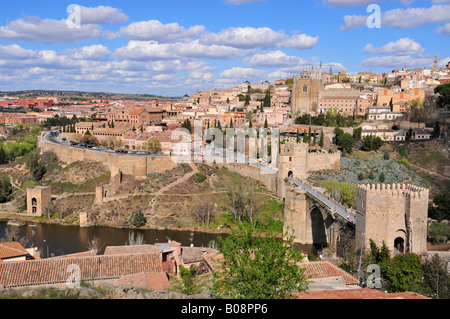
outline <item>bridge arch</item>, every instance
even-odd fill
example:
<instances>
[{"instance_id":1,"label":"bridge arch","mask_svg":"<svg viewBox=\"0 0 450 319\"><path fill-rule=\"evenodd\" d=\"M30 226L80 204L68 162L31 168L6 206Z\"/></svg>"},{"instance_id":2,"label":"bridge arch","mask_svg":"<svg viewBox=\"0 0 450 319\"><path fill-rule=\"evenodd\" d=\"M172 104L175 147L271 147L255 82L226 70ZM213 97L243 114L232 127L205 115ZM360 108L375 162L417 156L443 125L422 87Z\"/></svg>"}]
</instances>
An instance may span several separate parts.
<instances>
[{"instance_id":1,"label":"bridge arch","mask_svg":"<svg viewBox=\"0 0 450 319\"><path fill-rule=\"evenodd\" d=\"M310 222L312 234L312 238L313 244L322 245L327 245L328 242L324 216L323 217L322 211L319 206L315 205L313 205L309 212Z\"/></svg>"}]
</instances>

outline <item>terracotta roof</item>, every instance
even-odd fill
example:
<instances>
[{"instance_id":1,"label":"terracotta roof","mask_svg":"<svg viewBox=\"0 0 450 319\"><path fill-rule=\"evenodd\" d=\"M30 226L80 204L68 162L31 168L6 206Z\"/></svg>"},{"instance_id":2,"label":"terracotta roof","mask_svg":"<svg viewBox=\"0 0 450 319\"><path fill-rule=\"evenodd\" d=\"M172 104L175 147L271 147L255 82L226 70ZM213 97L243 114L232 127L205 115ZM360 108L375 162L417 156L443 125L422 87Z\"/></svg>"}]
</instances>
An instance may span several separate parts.
<instances>
[{"instance_id":1,"label":"terracotta roof","mask_svg":"<svg viewBox=\"0 0 450 319\"><path fill-rule=\"evenodd\" d=\"M346 285L358 285L359 283L358 279L351 275L347 272L332 263L328 261L318 261L314 262L309 262L299 263L298 265L303 268L304 267L306 268L305 275L309 277L311 281L318 280L323 280L337 278L342 279Z\"/></svg>"},{"instance_id":2,"label":"terracotta roof","mask_svg":"<svg viewBox=\"0 0 450 319\"><path fill-rule=\"evenodd\" d=\"M119 284L123 286L135 287L137 288L155 290L167 290L171 287L166 273L162 272L142 272L140 273L122 276L119 279Z\"/></svg>"},{"instance_id":3,"label":"terracotta roof","mask_svg":"<svg viewBox=\"0 0 450 319\"><path fill-rule=\"evenodd\" d=\"M13 258L23 256L29 255L29 253L20 243L16 242L8 242L4 243L0 243L0 260L3 259Z\"/></svg>"},{"instance_id":4,"label":"terracotta roof","mask_svg":"<svg viewBox=\"0 0 450 319\"><path fill-rule=\"evenodd\" d=\"M152 245L129 245L127 246L107 246L105 249L104 255L116 255L123 254L150 253L158 252L161 253L162 249L156 246Z\"/></svg>"},{"instance_id":5,"label":"terracotta roof","mask_svg":"<svg viewBox=\"0 0 450 319\"><path fill-rule=\"evenodd\" d=\"M62 258L52 258L36 260L9 262L0 263L0 284L7 288L12 287L65 283L73 274L74 269L68 267L73 265L80 266L81 280L91 280L116 279L122 276L146 271L149 272L162 272L161 253L156 252L145 254L133 254L86 257Z\"/></svg>"},{"instance_id":6,"label":"terracotta roof","mask_svg":"<svg viewBox=\"0 0 450 319\"><path fill-rule=\"evenodd\" d=\"M299 299L430 299L426 297L419 294L410 292L394 293L386 293L375 289L365 288L359 289L332 290L316 291L297 293L292 293Z\"/></svg>"},{"instance_id":7,"label":"terracotta roof","mask_svg":"<svg viewBox=\"0 0 450 319\"><path fill-rule=\"evenodd\" d=\"M138 110L134 110L129 113L131 115L139 115L143 113L144 112L146 111L142 109L136 109Z\"/></svg>"}]
</instances>

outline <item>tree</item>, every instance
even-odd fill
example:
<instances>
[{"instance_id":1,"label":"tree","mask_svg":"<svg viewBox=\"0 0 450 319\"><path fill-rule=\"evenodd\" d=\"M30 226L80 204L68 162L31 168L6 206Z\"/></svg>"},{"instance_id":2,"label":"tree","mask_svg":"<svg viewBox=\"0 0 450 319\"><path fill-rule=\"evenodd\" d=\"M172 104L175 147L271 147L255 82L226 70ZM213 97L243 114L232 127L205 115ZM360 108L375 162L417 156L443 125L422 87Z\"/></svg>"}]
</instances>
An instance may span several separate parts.
<instances>
[{"instance_id":1,"label":"tree","mask_svg":"<svg viewBox=\"0 0 450 319\"><path fill-rule=\"evenodd\" d=\"M9 197L12 193L12 186L8 177L4 177L0 178L0 203L5 203L9 200L11 199Z\"/></svg>"},{"instance_id":2,"label":"tree","mask_svg":"<svg viewBox=\"0 0 450 319\"><path fill-rule=\"evenodd\" d=\"M387 149L384 153L383 157L385 160L389 160L390 159L390 155L388 150Z\"/></svg>"},{"instance_id":3,"label":"tree","mask_svg":"<svg viewBox=\"0 0 450 319\"><path fill-rule=\"evenodd\" d=\"M192 128L191 123L189 119L187 119L182 123L181 127L189 131L190 132L192 132Z\"/></svg>"},{"instance_id":4,"label":"tree","mask_svg":"<svg viewBox=\"0 0 450 319\"><path fill-rule=\"evenodd\" d=\"M263 107L270 107L271 105L271 101L270 90L269 88L266 92L263 103Z\"/></svg>"},{"instance_id":5,"label":"tree","mask_svg":"<svg viewBox=\"0 0 450 319\"><path fill-rule=\"evenodd\" d=\"M322 147L324 146L324 134L322 130L321 132L319 142L319 146Z\"/></svg>"},{"instance_id":6,"label":"tree","mask_svg":"<svg viewBox=\"0 0 450 319\"><path fill-rule=\"evenodd\" d=\"M446 83L438 86L434 89L434 93L440 95L437 99L436 104L439 108L443 108L446 109L450 108L450 83Z\"/></svg>"},{"instance_id":7,"label":"tree","mask_svg":"<svg viewBox=\"0 0 450 319\"><path fill-rule=\"evenodd\" d=\"M296 264L304 258L302 253L293 249L293 238L291 237L285 242L276 237L271 231L263 235L261 231L255 229L253 225L243 224L224 239L219 239L219 250L224 259L220 263L220 270L214 272L214 278L213 291L222 296L228 296L241 299L279 299L292 298L292 291L305 291L308 285L305 273L305 268L301 268Z\"/></svg>"},{"instance_id":8,"label":"tree","mask_svg":"<svg viewBox=\"0 0 450 319\"><path fill-rule=\"evenodd\" d=\"M32 153L27 162L27 167L30 171L33 180L36 181L40 181L43 177L46 172L46 165L40 162L40 157L38 153Z\"/></svg>"},{"instance_id":9,"label":"tree","mask_svg":"<svg viewBox=\"0 0 450 319\"><path fill-rule=\"evenodd\" d=\"M379 176L379 181L380 183L384 183L385 179L385 175L384 172L381 172Z\"/></svg>"},{"instance_id":10,"label":"tree","mask_svg":"<svg viewBox=\"0 0 450 319\"><path fill-rule=\"evenodd\" d=\"M427 235L431 242L435 244L443 243L445 244L447 240L450 236L450 227L447 223L443 222L434 222L429 225L429 226L427 230Z\"/></svg>"},{"instance_id":11,"label":"tree","mask_svg":"<svg viewBox=\"0 0 450 319\"><path fill-rule=\"evenodd\" d=\"M267 119L266 117L264 124L264 128L267 129L268 128L268 124Z\"/></svg>"},{"instance_id":12,"label":"tree","mask_svg":"<svg viewBox=\"0 0 450 319\"><path fill-rule=\"evenodd\" d=\"M439 122L436 122L433 129L432 137L435 138L439 138L440 136L440 126Z\"/></svg>"},{"instance_id":13,"label":"tree","mask_svg":"<svg viewBox=\"0 0 450 319\"><path fill-rule=\"evenodd\" d=\"M425 293L429 296L436 299L450 299L450 278L447 274L447 271L445 266L445 262L440 258L438 254L434 254L431 260L427 259L423 265L423 274L424 272L423 284Z\"/></svg>"},{"instance_id":14,"label":"tree","mask_svg":"<svg viewBox=\"0 0 450 319\"><path fill-rule=\"evenodd\" d=\"M299 129L297 129L296 136L296 142L297 144L300 143L300 136Z\"/></svg>"},{"instance_id":15,"label":"tree","mask_svg":"<svg viewBox=\"0 0 450 319\"><path fill-rule=\"evenodd\" d=\"M137 227L141 227L145 225L146 223L146 218L140 209L134 215L132 222L133 226Z\"/></svg>"},{"instance_id":16,"label":"tree","mask_svg":"<svg viewBox=\"0 0 450 319\"><path fill-rule=\"evenodd\" d=\"M352 135L348 133L344 133L340 138L340 141L339 141L341 148L347 152L347 153L351 153L353 149L354 143L354 139Z\"/></svg>"},{"instance_id":17,"label":"tree","mask_svg":"<svg viewBox=\"0 0 450 319\"><path fill-rule=\"evenodd\" d=\"M422 291L422 273L423 271L421 263L421 258L419 255L412 253L407 253L403 254L399 254L388 260L379 264L382 276L388 281L388 292L403 292L407 291L421 293Z\"/></svg>"},{"instance_id":18,"label":"tree","mask_svg":"<svg viewBox=\"0 0 450 319\"><path fill-rule=\"evenodd\" d=\"M429 206L428 215L431 218L438 220L439 222L445 219L449 220L450 218L450 196L448 192L442 192L438 194L433 198L433 204Z\"/></svg>"},{"instance_id":19,"label":"tree","mask_svg":"<svg viewBox=\"0 0 450 319\"><path fill-rule=\"evenodd\" d=\"M361 127L357 127L359 128L355 128L353 131L353 138L357 141L361 139L362 129Z\"/></svg>"},{"instance_id":20,"label":"tree","mask_svg":"<svg viewBox=\"0 0 450 319\"><path fill-rule=\"evenodd\" d=\"M368 135L364 136L361 142L361 150L366 151L376 151L384 144L383 140L379 137L372 135Z\"/></svg>"},{"instance_id":21,"label":"tree","mask_svg":"<svg viewBox=\"0 0 450 319\"><path fill-rule=\"evenodd\" d=\"M158 138L153 138L144 143L143 148L148 152L155 154L161 152L162 148L161 143Z\"/></svg>"}]
</instances>

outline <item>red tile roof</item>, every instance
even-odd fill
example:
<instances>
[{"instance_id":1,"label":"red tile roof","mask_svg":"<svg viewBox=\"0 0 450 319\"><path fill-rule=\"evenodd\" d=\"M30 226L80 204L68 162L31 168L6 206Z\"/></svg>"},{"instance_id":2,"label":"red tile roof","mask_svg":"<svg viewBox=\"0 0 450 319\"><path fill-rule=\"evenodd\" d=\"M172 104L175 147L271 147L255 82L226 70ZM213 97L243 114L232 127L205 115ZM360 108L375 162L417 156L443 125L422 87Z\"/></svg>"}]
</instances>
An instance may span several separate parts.
<instances>
[{"instance_id":1,"label":"red tile roof","mask_svg":"<svg viewBox=\"0 0 450 319\"><path fill-rule=\"evenodd\" d=\"M91 280L116 279L124 275L142 272L162 272L161 253L156 252L145 254L133 254L85 257L63 258L52 258L37 260L9 262L0 263L0 286L11 287L61 283L66 282L69 277L73 275L73 269L67 268L72 265L76 265L80 267L81 280Z\"/></svg>"},{"instance_id":2,"label":"red tile roof","mask_svg":"<svg viewBox=\"0 0 450 319\"><path fill-rule=\"evenodd\" d=\"M365 288L359 289L332 290L316 291L297 293L292 293L299 299L430 299L426 297L419 294L410 292L394 293L386 293L375 289Z\"/></svg>"},{"instance_id":3,"label":"red tile roof","mask_svg":"<svg viewBox=\"0 0 450 319\"><path fill-rule=\"evenodd\" d=\"M162 253L162 249L154 245L129 245L125 246L107 246L105 249L104 255L111 255L126 254L147 253L152 253L157 252Z\"/></svg>"},{"instance_id":4,"label":"red tile roof","mask_svg":"<svg viewBox=\"0 0 450 319\"><path fill-rule=\"evenodd\" d=\"M318 261L314 262L309 262L299 263L298 265L303 268L304 267L306 268L305 275L311 278L312 281L316 280L339 279L345 282L346 285L358 285L359 283L358 279L353 276L339 267L328 261Z\"/></svg>"},{"instance_id":5,"label":"red tile roof","mask_svg":"<svg viewBox=\"0 0 450 319\"><path fill-rule=\"evenodd\" d=\"M123 276L119 278L119 284L123 286L128 286L145 289L156 290L167 290L171 287L166 273L162 272L143 272L140 273Z\"/></svg>"},{"instance_id":6,"label":"red tile roof","mask_svg":"<svg viewBox=\"0 0 450 319\"><path fill-rule=\"evenodd\" d=\"M0 243L0 260L3 259L13 258L18 257L29 255L29 253L20 243L16 242L8 242L4 243Z\"/></svg>"}]
</instances>

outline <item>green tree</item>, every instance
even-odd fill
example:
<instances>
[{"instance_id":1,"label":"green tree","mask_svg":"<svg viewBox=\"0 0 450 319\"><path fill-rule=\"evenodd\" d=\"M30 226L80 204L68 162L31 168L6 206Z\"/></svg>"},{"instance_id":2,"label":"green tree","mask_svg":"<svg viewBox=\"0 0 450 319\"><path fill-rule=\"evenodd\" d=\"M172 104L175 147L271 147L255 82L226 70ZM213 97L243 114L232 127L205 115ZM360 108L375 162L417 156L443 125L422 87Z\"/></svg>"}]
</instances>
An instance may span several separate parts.
<instances>
[{"instance_id":1,"label":"green tree","mask_svg":"<svg viewBox=\"0 0 450 319\"><path fill-rule=\"evenodd\" d=\"M296 264L303 260L303 254L293 249L291 236L285 243L270 232L264 234L249 224L242 224L224 239L219 239L219 250L223 256L220 271L214 272L214 278L213 291L222 296L228 296L241 299L279 299L292 298L292 291L305 291L307 287L307 278L305 274L305 268L301 268Z\"/></svg>"},{"instance_id":2,"label":"green tree","mask_svg":"<svg viewBox=\"0 0 450 319\"><path fill-rule=\"evenodd\" d=\"M390 155L388 150L387 149L384 153L383 157L385 160L389 160L390 159Z\"/></svg>"},{"instance_id":3,"label":"green tree","mask_svg":"<svg viewBox=\"0 0 450 319\"><path fill-rule=\"evenodd\" d=\"M380 183L384 183L385 179L385 175L384 172L381 172L379 176L379 181Z\"/></svg>"},{"instance_id":4,"label":"green tree","mask_svg":"<svg viewBox=\"0 0 450 319\"><path fill-rule=\"evenodd\" d=\"M266 92L263 103L263 107L270 107L271 105L271 99L270 90L269 88Z\"/></svg>"},{"instance_id":5,"label":"green tree","mask_svg":"<svg viewBox=\"0 0 450 319\"><path fill-rule=\"evenodd\" d=\"M12 186L8 177L1 177L0 180L0 203L5 203L9 200L11 199L9 197L12 193Z\"/></svg>"},{"instance_id":6,"label":"green tree","mask_svg":"<svg viewBox=\"0 0 450 319\"><path fill-rule=\"evenodd\" d=\"M142 212L143 211L139 210L133 215L132 225L136 227L141 227L145 225L147 220L146 219L146 218Z\"/></svg>"},{"instance_id":7,"label":"green tree","mask_svg":"<svg viewBox=\"0 0 450 319\"><path fill-rule=\"evenodd\" d=\"M444 245L446 241L450 236L450 227L447 223L443 222L434 222L429 225L427 232L427 235L431 242L435 244L444 243Z\"/></svg>"},{"instance_id":8,"label":"green tree","mask_svg":"<svg viewBox=\"0 0 450 319\"><path fill-rule=\"evenodd\" d=\"M421 263L421 258L419 255L411 253L407 253L403 254L399 254L388 260L379 264L382 276L388 281L388 292L403 292L407 291L419 293L422 293L422 273L423 271Z\"/></svg>"},{"instance_id":9,"label":"green tree","mask_svg":"<svg viewBox=\"0 0 450 319\"><path fill-rule=\"evenodd\" d=\"M439 108L443 108L446 109L450 108L450 83L446 83L438 86L434 89L434 93L440 95L437 99L436 104Z\"/></svg>"},{"instance_id":10,"label":"green tree","mask_svg":"<svg viewBox=\"0 0 450 319\"><path fill-rule=\"evenodd\" d=\"M433 132L432 134L433 138L439 138L440 136L440 126L439 122L436 122L433 128Z\"/></svg>"},{"instance_id":11,"label":"green tree","mask_svg":"<svg viewBox=\"0 0 450 319\"><path fill-rule=\"evenodd\" d=\"M384 144L383 140L379 137L378 137L371 135L367 135L365 136L364 136L361 142L361 150L366 151L376 151Z\"/></svg>"},{"instance_id":12,"label":"green tree","mask_svg":"<svg viewBox=\"0 0 450 319\"><path fill-rule=\"evenodd\" d=\"M442 192L438 194L433 198L433 204L429 206L428 215L431 218L438 220L439 222L445 219L449 220L450 218L450 194L447 192Z\"/></svg>"},{"instance_id":13,"label":"green tree","mask_svg":"<svg viewBox=\"0 0 450 319\"><path fill-rule=\"evenodd\" d=\"M43 177L46 172L46 165L40 162L40 157L38 153L32 153L29 158L27 162L27 167L30 171L33 180L36 181L40 181Z\"/></svg>"},{"instance_id":14,"label":"green tree","mask_svg":"<svg viewBox=\"0 0 450 319\"><path fill-rule=\"evenodd\" d=\"M423 271L424 275L423 282L424 290L425 294L433 298L438 299L450 299L450 276L447 275L447 271L445 266L445 262L440 258L438 254L434 254L431 260L426 260L423 265Z\"/></svg>"},{"instance_id":15,"label":"green tree","mask_svg":"<svg viewBox=\"0 0 450 319\"><path fill-rule=\"evenodd\" d=\"M161 152L162 148L161 143L158 138L153 138L144 143L143 147L146 151L154 154L157 153Z\"/></svg>"},{"instance_id":16,"label":"green tree","mask_svg":"<svg viewBox=\"0 0 450 319\"><path fill-rule=\"evenodd\" d=\"M319 146L322 147L324 146L324 134L322 130L321 132L319 142Z\"/></svg>"},{"instance_id":17,"label":"green tree","mask_svg":"<svg viewBox=\"0 0 450 319\"><path fill-rule=\"evenodd\" d=\"M190 132L192 132L192 128L191 123L189 119L187 119L182 123L181 127L189 131Z\"/></svg>"},{"instance_id":18,"label":"green tree","mask_svg":"<svg viewBox=\"0 0 450 319\"><path fill-rule=\"evenodd\" d=\"M353 150L354 143L354 139L352 135L348 133L344 133L340 138L339 143L340 143L340 147L348 153L351 153Z\"/></svg>"}]
</instances>

